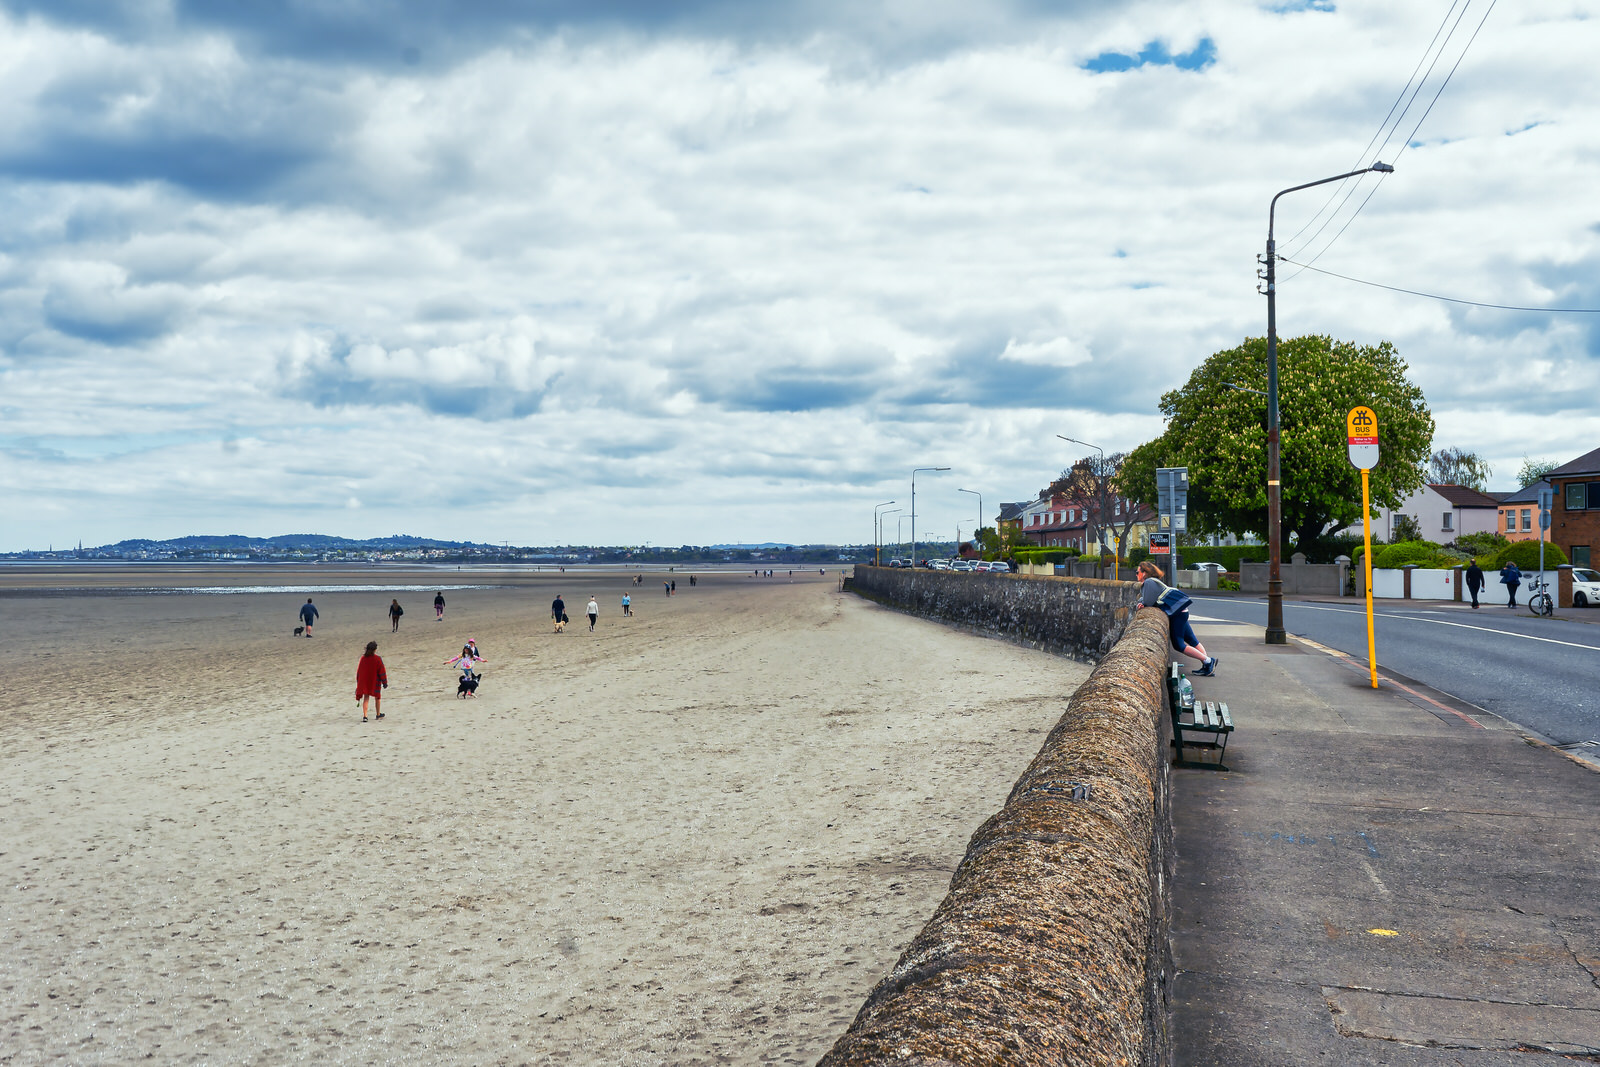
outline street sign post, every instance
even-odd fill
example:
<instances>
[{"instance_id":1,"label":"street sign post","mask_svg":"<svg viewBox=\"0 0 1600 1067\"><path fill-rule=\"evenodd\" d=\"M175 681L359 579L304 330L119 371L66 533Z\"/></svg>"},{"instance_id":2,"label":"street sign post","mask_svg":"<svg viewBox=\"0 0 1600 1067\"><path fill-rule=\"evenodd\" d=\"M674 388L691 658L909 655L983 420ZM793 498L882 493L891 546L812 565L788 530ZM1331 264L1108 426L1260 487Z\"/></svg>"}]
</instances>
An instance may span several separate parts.
<instances>
[{"instance_id":1,"label":"street sign post","mask_svg":"<svg viewBox=\"0 0 1600 1067\"><path fill-rule=\"evenodd\" d=\"M1544 580L1545 560L1545 543L1547 536L1546 532L1550 527L1550 512L1553 505L1553 491L1549 488L1545 488L1538 491L1538 498L1540 538L1540 552L1539 564L1540 578Z\"/></svg>"},{"instance_id":2,"label":"street sign post","mask_svg":"<svg viewBox=\"0 0 1600 1067\"><path fill-rule=\"evenodd\" d=\"M1187 510L1188 472L1186 467L1157 468L1156 475L1158 494L1158 527L1167 533L1166 550L1169 554L1172 585L1177 586L1176 570L1179 565L1179 555L1177 547L1178 533L1187 530ZM1151 552L1156 553L1152 537Z\"/></svg>"},{"instance_id":3,"label":"street sign post","mask_svg":"<svg viewBox=\"0 0 1600 1067\"><path fill-rule=\"evenodd\" d=\"M1379 457L1378 420L1370 407L1357 406L1347 414L1347 445L1350 462L1361 471L1364 544L1363 559L1369 659L1369 671L1372 688L1378 688L1375 651L1374 614L1372 584L1372 559L1369 472L1377 464Z\"/></svg>"}]
</instances>

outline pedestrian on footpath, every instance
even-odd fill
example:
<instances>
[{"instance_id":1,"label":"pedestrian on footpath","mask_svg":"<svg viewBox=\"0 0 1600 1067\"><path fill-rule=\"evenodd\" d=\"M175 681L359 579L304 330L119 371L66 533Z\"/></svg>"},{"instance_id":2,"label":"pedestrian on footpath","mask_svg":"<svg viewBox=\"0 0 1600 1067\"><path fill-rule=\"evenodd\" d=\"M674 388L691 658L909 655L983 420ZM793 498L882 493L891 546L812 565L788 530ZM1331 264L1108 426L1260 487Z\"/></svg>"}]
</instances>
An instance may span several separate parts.
<instances>
[{"instance_id":1,"label":"pedestrian on footpath","mask_svg":"<svg viewBox=\"0 0 1600 1067\"><path fill-rule=\"evenodd\" d=\"M1509 561L1500 571L1500 582L1506 585L1509 593L1508 607L1513 608L1517 607L1516 600L1517 593L1521 580L1521 574L1519 569L1513 561Z\"/></svg>"},{"instance_id":2,"label":"pedestrian on footpath","mask_svg":"<svg viewBox=\"0 0 1600 1067\"><path fill-rule=\"evenodd\" d=\"M1465 573L1465 583L1471 597L1471 606L1474 610L1479 608L1478 598L1480 590L1484 586L1485 576L1474 557Z\"/></svg>"},{"instance_id":3,"label":"pedestrian on footpath","mask_svg":"<svg viewBox=\"0 0 1600 1067\"><path fill-rule=\"evenodd\" d=\"M1209 656L1200 643L1190 623L1188 609L1191 599L1180 590L1165 585L1163 571L1154 563L1147 560L1139 563L1136 575L1141 584L1140 599L1134 606L1135 611L1146 607L1159 608L1170 617L1170 642L1173 649L1200 662L1201 666L1194 672L1198 676L1207 677L1214 674L1218 659Z\"/></svg>"},{"instance_id":4,"label":"pedestrian on footpath","mask_svg":"<svg viewBox=\"0 0 1600 1067\"><path fill-rule=\"evenodd\" d=\"M446 603L440 591L434 599L434 605L436 613L436 621L442 621L443 616Z\"/></svg>"},{"instance_id":5,"label":"pedestrian on footpath","mask_svg":"<svg viewBox=\"0 0 1600 1067\"><path fill-rule=\"evenodd\" d=\"M586 606L586 612L589 622L589 632L594 632L599 610L599 605L593 593L590 600Z\"/></svg>"},{"instance_id":6,"label":"pedestrian on footpath","mask_svg":"<svg viewBox=\"0 0 1600 1067\"><path fill-rule=\"evenodd\" d=\"M377 643L373 641L367 644L363 655L358 662L356 681L356 698L361 706L363 722L367 722L367 700L372 699L376 720L381 720L385 717L381 710L381 693L388 685L385 668L382 659L376 655Z\"/></svg>"},{"instance_id":7,"label":"pedestrian on footpath","mask_svg":"<svg viewBox=\"0 0 1600 1067\"><path fill-rule=\"evenodd\" d=\"M305 637L310 638L312 634L312 627L319 613L309 596L307 601L300 609L299 614L301 618Z\"/></svg>"},{"instance_id":8,"label":"pedestrian on footpath","mask_svg":"<svg viewBox=\"0 0 1600 1067\"><path fill-rule=\"evenodd\" d=\"M388 609L388 614L392 622L391 632L397 632L400 622L400 618L403 614L403 609L398 603L397 599L392 599L391 604Z\"/></svg>"}]
</instances>

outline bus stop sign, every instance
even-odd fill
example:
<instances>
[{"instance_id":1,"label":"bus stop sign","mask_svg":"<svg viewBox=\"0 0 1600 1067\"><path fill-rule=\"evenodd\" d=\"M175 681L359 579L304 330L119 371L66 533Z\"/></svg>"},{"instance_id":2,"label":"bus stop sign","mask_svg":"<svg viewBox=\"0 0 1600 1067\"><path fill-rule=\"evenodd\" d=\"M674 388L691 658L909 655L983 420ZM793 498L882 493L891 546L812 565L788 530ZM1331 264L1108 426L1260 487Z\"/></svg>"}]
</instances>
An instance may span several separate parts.
<instances>
[{"instance_id":1,"label":"bus stop sign","mask_svg":"<svg viewBox=\"0 0 1600 1067\"><path fill-rule=\"evenodd\" d=\"M1370 470L1377 465L1379 457L1378 423L1374 412L1369 407L1359 406L1349 412L1347 418L1347 439L1349 461L1359 470Z\"/></svg>"}]
</instances>

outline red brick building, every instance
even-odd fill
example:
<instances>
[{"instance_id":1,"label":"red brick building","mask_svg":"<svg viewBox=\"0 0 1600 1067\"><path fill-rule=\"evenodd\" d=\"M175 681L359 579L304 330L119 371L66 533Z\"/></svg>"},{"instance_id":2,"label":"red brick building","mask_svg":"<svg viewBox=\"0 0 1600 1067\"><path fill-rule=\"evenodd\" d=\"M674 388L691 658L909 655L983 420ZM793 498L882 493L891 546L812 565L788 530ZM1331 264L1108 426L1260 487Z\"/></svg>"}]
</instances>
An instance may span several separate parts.
<instances>
[{"instance_id":1,"label":"red brick building","mask_svg":"<svg viewBox=\"0 0 1600 1067\"><path fill-rule=\"evenodd\" d=\"M1550 472L1547 477L1553 488L1553 499L1550 540L1562 548L1574 566L1591 567L1591 549L1600 543L1600 449L1596 449Z\"/></svg>"}]
</instances>

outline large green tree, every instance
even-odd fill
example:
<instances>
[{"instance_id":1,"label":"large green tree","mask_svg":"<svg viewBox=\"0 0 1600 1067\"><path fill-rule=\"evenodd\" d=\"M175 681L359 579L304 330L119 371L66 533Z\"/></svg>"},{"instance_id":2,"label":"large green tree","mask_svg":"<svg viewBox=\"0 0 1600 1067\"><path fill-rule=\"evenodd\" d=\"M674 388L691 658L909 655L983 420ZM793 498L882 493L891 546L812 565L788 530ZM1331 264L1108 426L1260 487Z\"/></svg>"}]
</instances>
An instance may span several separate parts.
<instances>
[{"instance_id":1,"label":"large green tree","mask_svg":"<svg viewBox=\"0 0 1600 1067\"><path fill-rule=\"evenodd\" d=\"M1360 474L1347 459L1346 414L1360 404L1373 408L1380 428L1380 461L1370 474L1372 506L1393 507L1422 484L1435 424L1420 389L1407 378L1407 366L1389 342L1361 346L1314 335L1281 341L1278 348L1283 540L1309 546L1326 533L1361 520ZM1154 507L1156 501L1155 468L1182 465L1190 469L1189 522L1192 533L1267 532L1267 486L1266 397L1229 387L1226 382L1265 393L1267 366L1265 338L1250 338L1238 347L1215 353L1196 369L1182 388L1162 395L1160 406L1168 421L1165 434L1132 450L1123 464L1123 492Z\"/></svg>"}]
</instances>

